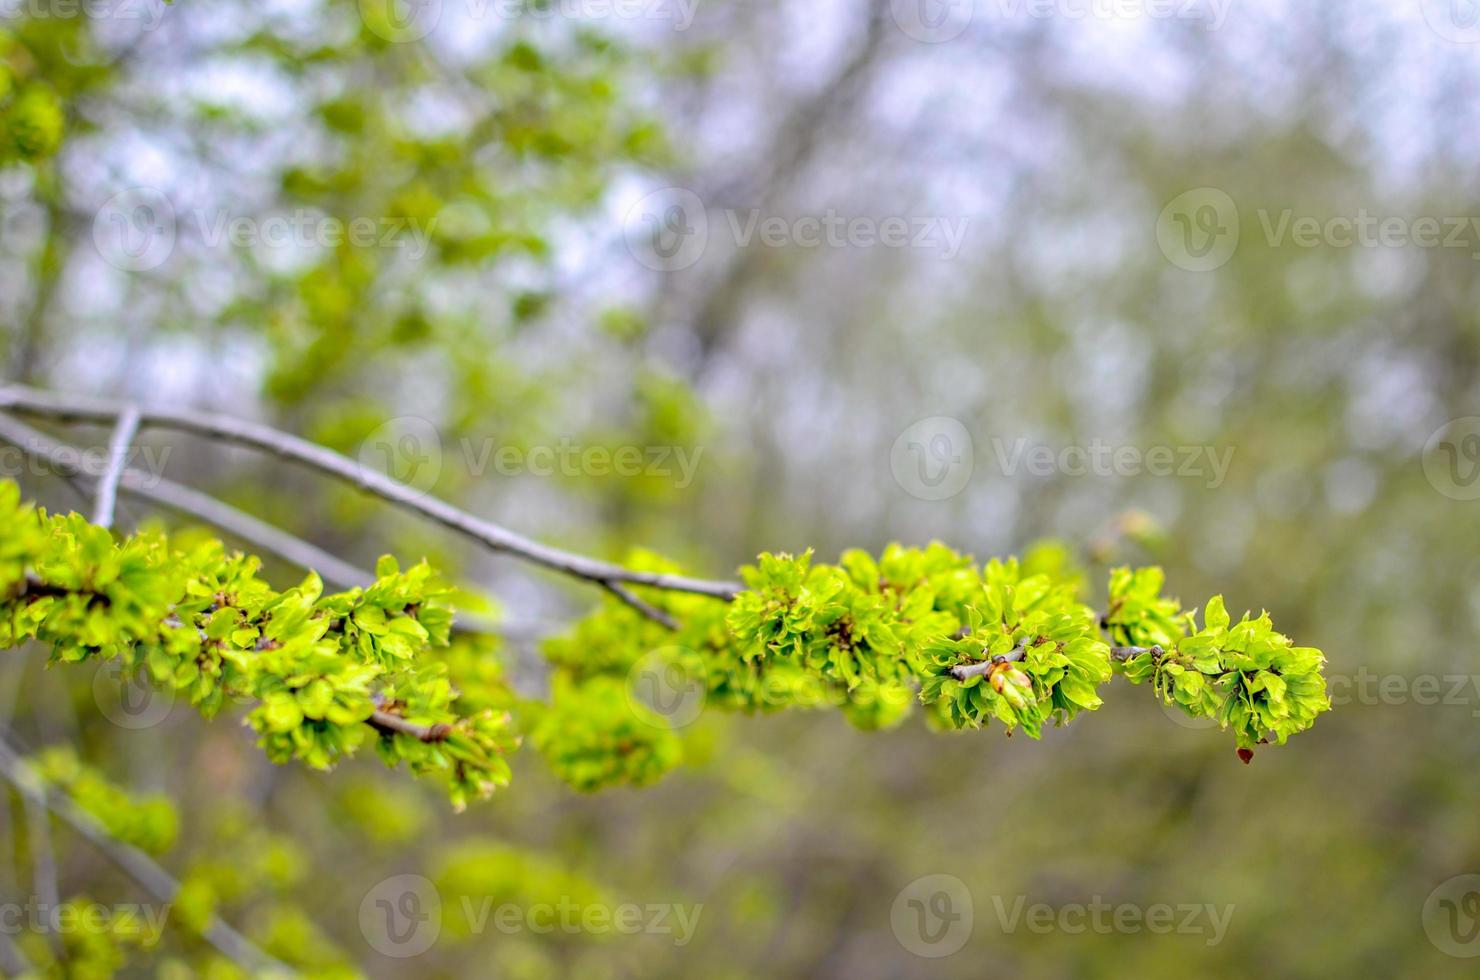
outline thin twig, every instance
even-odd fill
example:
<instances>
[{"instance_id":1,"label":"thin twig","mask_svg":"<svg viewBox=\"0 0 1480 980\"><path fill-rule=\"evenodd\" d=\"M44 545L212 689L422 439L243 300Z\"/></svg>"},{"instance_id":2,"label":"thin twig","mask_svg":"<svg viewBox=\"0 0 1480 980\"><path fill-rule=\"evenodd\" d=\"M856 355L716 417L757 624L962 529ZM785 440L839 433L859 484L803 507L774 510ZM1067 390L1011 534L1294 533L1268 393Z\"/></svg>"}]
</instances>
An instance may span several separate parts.
<instances>
[{"instance_id":1,"label":"thin twig","mask_svg":"<svg viewBox=\"0 0 1480 980\"><path fill-rule=\"evenodd\" d=\"M374 581L374 576L316 546L204 493L136 469L125 467L120 476L120 488L124 493L154 502L212 525L302 568L318 571L325 580L343 587L364 586ZM10 444L69 478L101 479L101 471L84 453L0 413L0 441Z\"/></svg>"},{"instance_id":2,"label":"thin twig","mask_svg":"<svg viewBox=\"0 0 1480 980\"><path fill-rule=\"evenodd\" d=\"M431 726L424 726L410 722L398 715L378 709L373 712L368 721L371 726L381 732L406 735L427 743L443 742L453 731L452 726L445 723Z\"/></svg>"},{"instance_id":3,"label":"thin twig","mask_svg":"<svg viewBox=\"0 0 1480 980\"><path fill-rule=\"evenodd\" d=\"M45 908L47 916L55 916L60 903L60 893L57 876L55 853L52 846L48 813L44 803L28 795L22 794L31 862L33 891L39 904ZM47 930L46 937L55 954L60 958L63 950L53 922L53 928Z\"/></svg>"},{"instance_id":4,"label":"thin twig","mask_svg":"<svg viewBox=\"0 0 1480 980\"><path fill-rule=\"evenodd\" d=\"M1160 658L1164 652L1163 648L1159 645L1148 647L1127 646L1123 647L1112 647L1110 653L1112 659L1121 662L1127 661L1141 655L1149 653L1155 658Z\"/></svg>"},{"instance_id":5,"label":"thin twig","mask_svg":"<svg viewBox=\"0 0 1480 980\"><path fill-rule=\"evenodd\" d=\"M173 903L181 886L178 881L140 850L113 838L92 815L83 810L62 792L50 792L39 776L4 738L0 736L0 775L10 782L22 796L53 813L131 877L156 900L162 903ZM200 934L208 943L232 961L250 970L271 970L293 975L297 973L256 947L251 941L218 918L213 918Z\"/></svg>"},{"instance_id":6,"label":"thin twig","mask_svg":"<svg viewBox=\"0 0 1480 980\"><path fill-rule=\"evenodd\" d=\"M364 587L374 582L375 575L339 558L311 543L200 491L135 470L125 472L123 488L127 493L150 499L174 511L196 518L299 568L318 572L324 580L340 588Z\"/></svg>"},{"instance_id":7,"label":"thin twig","mask_svg":"<svg viewBox=\"0 0 1480 980\"><path fill-rule=\"evenodd\" d=\"M600 581L600 585L617 598L648 618L671 630L679 630L679 624L667 612L648 603L618 583L610 581Z\"/></svg>"},{"instance_id":8,"label":"thin twig","mask_svg":"<svg viewBox=\"0 0 1480 980\"><path fill-rule=\"evenodd\" d=\"M127 494L151 501L214 526L235 537L303 569L318 572L324 580L341 588L365 587L374 582L376 576L310 543L202 492L137 469L125 468L120 476L120 489ZM99 470L82 452L10 417L0 413L0 441L14 446L30 457L39 460L72 482L98 478ZM455 633L507 635L511 630L498 623L461 614L453 624Z\"/></svg>"},{"instance_id":9,"label":"thin twig","mask_svg":"<svg viewBox=\"0 0 1480 980\"><path fill-rule=\"evenodd\" d=\"M619 583L704 595L729 601L743 588L737 583L635 570L543 544L471 514L327 448L270 427L224 415L184 409L141 407L141 426L188 432L259 449L309 466L460 533L493 550L517 556L534 564L600 585ZM33 390L19 385L0 388L0 409L65 421L104 424L116 419L124 407L119 403Z\"/></svg>"},{"instance_id":10,"label":"thin twig","mask_svg":"<svg viewBox=\"0 0 1480 980\"><path fill-rule=\"evenodd\" d=\"M453 729L450 725L444 724L429 726L416 725L395 714L382 710L377 699L376 710L364 722L382 733L410 735L424 742L443 742ZM16 600L31 597L48 597L63 598L74 595L86 594L96 598L104 598L98 594L49 584L33 574L28 574L22 583L19 593L13 596ZM175 615L171 614L167 621L173 628L180 628L181 624ZM209 639L204 630L198 630L202 643ZM265 649L265 640L259 640L257 650Z\"/></svg>"},{"instance_id":11,"label":"thin twig","mask_svg":"<svg viewBox=\"0 0 1480 980\"><path fill-rule=\"evenodd\" d=\"M106 467L98 479L93 523L106 528L112 528L119 484L125 470L129 449L138 431L140 419L136 406L130 405L124 408L115 425L109 445Z\"/></svg>"},{"instance_id":12,"label":"thin twig","mask_svg":"<svg viewBox=\"0 0 1480 980\"><path fill-rule=\"evenodd\" d=\"M986 675L997 665L1023 660L1028 645L1019 645L1006 654L1000 655L981 662L965 665L958 665L951 668L951 673L957 680L965 680L973 676ZM1111 659L1122 662L1132 659L1143 654L1149 653L1156 657L1162 656L1164 650L1158 645L1150 647L1111 647L1110 652Z\"/></svg>"},{"instance_id":13,"label":"thin twig","mask_svg":"<svg viewBox=\"0 0 1480 980\"><path fill-rule=\"evenodd\" d=\"M1025 655L1027 647L1025 644L1021 644L1005 654L999 655L982 662L965 665L959 665L951 668L951 674L958 680L965 680L974 676L981 676L990 673L993 668L999 665L1022 660Z\"/></svg>"}]
</instances>

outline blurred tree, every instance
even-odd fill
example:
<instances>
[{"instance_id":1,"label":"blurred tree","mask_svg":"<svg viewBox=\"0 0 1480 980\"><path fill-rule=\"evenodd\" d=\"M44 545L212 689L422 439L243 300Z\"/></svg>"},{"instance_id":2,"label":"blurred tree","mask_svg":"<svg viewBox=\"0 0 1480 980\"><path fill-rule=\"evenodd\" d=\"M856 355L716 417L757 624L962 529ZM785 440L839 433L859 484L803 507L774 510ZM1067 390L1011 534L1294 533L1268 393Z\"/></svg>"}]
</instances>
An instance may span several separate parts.
<instances>
[{"instance_id":1,"label":"blurred tree","mask_svg":"<svg viewBox=\"0 0 1480 980\"><path fill-rule=\"evenodd\" d=\"M904 3L820 6L767 0L631 19L533 3L512 20L488 5L449 2L423 37L350 2L147 5L147 18L6 15L0 317L11 379L263 418L354 454L417 416L434 424L445 463L434 482L393 454L396 474L469 510L606 557L642 541L694 568L729 568L765 549L835 553L941 538L983 556L1018 551L1045 534L1087 546L1092 582L1110 565L1160 563L1174 595L1226 593L1230 609L1269 607L1280 628L1329 651L1334 714L1288 750L1229 767L1226 734L1177 731L1112 697L1092 721L1001 752L908 725L868 742L827 712L786 712L745 721L742 735L711 711L684 734L685 774L643 792L572 798L539 767L514 763L519 790L453 821L409 783L353 763L333 780L264 764L248 743L180 712L140 733L99 721L87 671L39 671L35 654L7 659L0 694L24 691L13 726L28 746L68 742L110 779L180 802L176 869L246 846L219 814L301 849L293 884L230 865L207 874L227 915L281 956L319 946L297 925L311 920L373 973L550 975L1049 976L1331 974L1465 975L1424 933L1424 897L1480 860L1474 829L1474 527L1457 482L1425 479L1425 446L1477 411L1474 275L1476 51L1440 4L1177 4L1177 17L1072 4L956 4L933 30ZM485 932L405 962L365 952L355 907L377 882L493 836L539 853L614 895L706 907L694 939ZM383 551L428 558L465 588L460 606L497 594L515 619L505 651L526 696L546 692L545 667L525 634L585 601L279 463L187 439L169 471L364 567ZM994 902L1088 903L1097 895L1118 904L1207 903L1235 908L1227 935L1040 931L1004 924ZM538 475L468 465L493 449L551 447L702 447L696 478ZM967 224L960 250L738 243L751 216L793 222L827 215ZM890 935L890 905L913 880L954 874L975 896L975 930L960 954L927 962ZM667 185L695 192L710 232L692 267L654 271L627 249L644 193ZM943 418L969 433L971 469L955 496L923 500L894 474L889 448L922 420ZM403 221L400 247L226 245L224 219L294 218L297 210L341 220ZM113 199L144 186L161 192L175 214L174 248L153 269L114 268ZM1283 220L1356 218L1362 212L1412 228L1425 216L1462 229L1452 246L1299 244ZM1173 203L1202 188L1225 195L1239 237L1221 267L1197 271L1156 233L1198 213ZM1026 452L1083 448L1197 450L1196 473L1087 473L1029 468ZM85 855L64 854L60 876L103 903L130 893ZM91 505L51 478L23 471L27 492L62 509ZM44 107L55 98L63 123L54 154ZM299 581L287 562L264 568L277 587ZM13 850L29 847L18 815L5 824Z\"/></svg>"}]
</instances>

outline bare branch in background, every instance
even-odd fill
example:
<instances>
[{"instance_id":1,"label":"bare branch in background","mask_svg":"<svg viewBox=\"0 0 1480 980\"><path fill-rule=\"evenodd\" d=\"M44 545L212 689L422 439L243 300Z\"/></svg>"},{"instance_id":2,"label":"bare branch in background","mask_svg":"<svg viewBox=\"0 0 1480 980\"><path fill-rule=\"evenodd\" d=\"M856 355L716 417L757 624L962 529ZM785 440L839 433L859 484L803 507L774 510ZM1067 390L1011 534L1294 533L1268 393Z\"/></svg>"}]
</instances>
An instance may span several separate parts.
<instances>
[{"instance_id":1,"label":"bare branch in background","mask_svg":"<svg viewBox=\"0 0 1480 980\"><path fill-rule=\"evenodd\" d=\"M133 879L156 900L163 903L173 902L180 888L179 882L143 852L111 837L98 821L63 794L46 788L44 782L14 749L5 737L0 736L0 773L30 805L54 814ZM213 918L200 935L223 955L244 968L257 971L270 970L292 976L295 972L260 949L244 936L218 918Z\"/></svg>"},{"instance_id":2,"label":"bare branch in background","mask_svg":"<svg viewBox=\"0 0 1480 980\"><path fill-rule=\"evenodd\" d=\"M792 108L765 149L726 185L713 193L717 199L753 202L762 213L774 213L778 199L796 182L817 156L829 127L847 122L879 66L889 32L890 0L874 0L869 6L861 39L836 72L812 94ZM675 318L694 325L701 367L712 359L731 334L747 288L762 273L767 259L765 248L737 249L718 279L704 288L688 310Z\"/></svg>"},{"instance_id":3,"label":"bare branch in background","mask_svg":"<svg viewBox=\"0 0 1480 980\"><path fill-rule=\"evenodd\" d=\"M326 580L347 588L367 585L375 580L373 575L307 542L199 491L125 466L120 475L120 489L125 493L149 500L212 525L302 568L315 570ZM70 479L100 479L101 473L85 456L74 448L4 415L0 415L0 440L12 445Z\"/></svg>"},{"instance_id":4,"label":"bare branch in background","mask_svg":"<svg viewBox=\"0 0 1480 980\"><path fill-rule=\"evenodd\" d=\"M183 409L141 407L140 426L184 431L259 449L309 466L413 512L421 514L494 550L514 555L542 567L600 585L618 583L704 595L728 601L743 588L737 583L634 570L545 545L468 513L327 448L261 424L212 413ZM67 422L113 423L127 407L119 403L34 390L19 386L0 388L0 409Z\"/></svg>"},{"instance_id":5,"label":"bare branch in background","mask_svg":"<svg viewBox=\"0 0 1480 980\"><path fill-rule=\"evenodd\" d=\"M125 470L129 448L139 428L139 412L134 406L128 406L119 416L110 439L107 464L97 483L93 523L106 528L112 528L119 484Z\"/></svg>"},{"instance_id":6,"label":"bare branch in background","mask_svg":"<svg viewBox=\"0 0 1480 980\"><path fill-rule=\"evenodd\" d=\"M119 477L119 488L126 494L137 496L199 520L301 568L317 572L325 581L341 588L365 587L374 582L376 576L310 543L204 493L166 479L125 467ZM0 439L43 463L71 482L99 478L99 470L75 448L0 413ZM454 632L504 635L520 632L519 628L462 614L454 621ZM522 632L531 632L527 623Z\"/></svg>"},{"instance_id":7,"label":"bare branch in background","mask_svg":"<svg viewBox=\"0 0 1480 980\"><path fill-rule=\"evenodd\" d=\"M619 584L609 581L603 581L599 584L621 601L635 609L650 619L671 630L679 629L678 623L668 613L649 604Z\"/></svg>"},{"instance_id":8,"label":"bare branch in background","mask_svg":"<svg viewBox=\"0 0 1480 980\"><path fill-rule=\"evenodd\" d=\"M22 793L32 872L32 885L37 901L54 915L60 903L60 892L58 882L55 855L51 840L48 814L43 802ZM59 938L54 930L47 932L47 938L55 953L60 957L63 951Z\"/></svg>"}]
</instances>

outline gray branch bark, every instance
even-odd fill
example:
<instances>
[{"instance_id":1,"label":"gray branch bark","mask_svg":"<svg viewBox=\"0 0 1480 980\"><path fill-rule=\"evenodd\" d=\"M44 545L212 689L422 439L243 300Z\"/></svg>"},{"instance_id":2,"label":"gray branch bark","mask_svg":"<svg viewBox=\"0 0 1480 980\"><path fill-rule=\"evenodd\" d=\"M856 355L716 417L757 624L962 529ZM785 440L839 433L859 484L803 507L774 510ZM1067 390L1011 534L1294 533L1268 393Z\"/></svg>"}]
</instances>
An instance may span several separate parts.
<instances>
[{"instance_id":1,"label":"gray branch bark","mask_svg":"<svg viewBox=\"0 0 1480 980\"><path fill-rule=\"evenodd\" d=\"M199 491L126 466L119 475L119 487L124 493L154 502L174 511L196 518L297 566L317 571L325 580L345 588L368 585L375 580L373 575L299 538ZM0 413L0 442L8 443L67 478L99 480L102 472L77 449Z\"/></svg>"},{"instance_id":2,"label":"gray branch bark","mask_svg":"<svg viewBox=\"0 0 1480 980\"><path fill-rule=\"evenodd\" d=\"M140 420L138 409L128 405L119 416L110 439L107 463L97 483L93 523L106 528L112 528L119 484L125 470L129 448L138 430Z\"/></svg>"},{"instance_id":3,"label":"gray branch bark","mask_svg":"<svg viewBox=\"0 0 1480 980\"><path fill-rule=\"evenodd\" d=\"M48 790L42 780L4 738L0 736L0 774L28 801L53 813L133 879L156 900L163 903L173 903L181 884L143 852L110 836L98 821L63 794ZM226 957L251 971L268 970L292 976L298 973L261 950L241 934L217 917L200 933L204 939Z\"/></svg>"},{"instance_id":4,"label":"gray branch bark","mask_svg":"<svg viewBox=\"0 0 1480 980\"><path fill-rule=\"evenodd\" d=\"M704 595L728 601L743 588L737 583L634 570L543 544L455 507L329 449L267 426L223 415L186 409L141 407L140 426L188 432L254 448L307 465L412 512L420 514L495 551L507 553L543 567L605 587L621 584ZM0 387L0 410L70 422L112 424L127 408L121 403L39 391L19 386Z\"/></svg>"}]
</instances>

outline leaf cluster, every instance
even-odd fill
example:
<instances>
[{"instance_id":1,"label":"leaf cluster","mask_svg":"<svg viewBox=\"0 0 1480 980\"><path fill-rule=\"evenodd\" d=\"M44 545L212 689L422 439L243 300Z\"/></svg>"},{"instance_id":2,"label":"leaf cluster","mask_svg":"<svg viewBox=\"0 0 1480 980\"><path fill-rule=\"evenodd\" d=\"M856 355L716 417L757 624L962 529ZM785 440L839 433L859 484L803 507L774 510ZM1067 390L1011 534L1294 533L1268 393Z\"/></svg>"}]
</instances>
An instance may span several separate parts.
<instances>
[{"instance_id":1,"label":"leaf cluster","mask_svg":"<svg viewBox=\"0 0 1480 980\"><path fill-rule=\"evenodd\" d=\"M1104 703L1099 688L1119 671L1187 712L1232 727L1241 756L1270 738L1281 743L1327 709L1322 655L1275 632L1266 614L1231 624L1220 596L1207 603L1200 631L1192 614L1164 595L1161 569L1113 569L1102 615L1084 600L1085 573L1055 544L982 565L938 542L919 549L890 544L879 557L850 550L835 564L814 562L812 555L765 554L741 572L747 587L728 604L706 596L639 589L678 626L673 630L613 599L544 645L552 670L548 699L520 699L508 688L496 659L452 637L451 592L424 562L405 570L386 557L370 587L326 596L316 575L281 593L258 577L258 562L211 541L177 552L157 533L120 540L76 515L54 518L21 503L14 484L0 484L0 645L37 639L50 644L56 661L118 660L210 714L239 703L270 759L325 768L371 744L386 762L446 781L456 806L509 782L505 753L517 746L513 717L518 712L534 746L559 777L580 790L652 783L684 759L683 727L696 719L655 709L646 696L656 684L698 699L700 708L742 712L835 708L860 729L897 726L919 705L936 728L978 730L995 722L1038 739L1047 723L1064 724ZM645 571L679 571L660 557L639 553L630 564Z\"/></svg>"},{"instance_id":2,"label":"leaf cluster","mask_svg":"<svg viewBox=\"0 0 1480 980\"><path fill-rule=\"evenodd\" d=\"M402 572L394 559L382 558L371 586L326 596L319 576L311 574L298 586L279 593L258 577L258 560L226 551L217 541L176 552L162 535L145 533L117 542L108 530L91 525L79 515L51 516L22 503L15 484L0 482L0 646L36 640L51 646L53 662L119 661L126 669L143 668L155 683L212 716L230 704L248 706L246 718L270 759L325 768L371 744L387 763L444 779L456 806L508 783L510 773L503 755L516 745L510 715L490 708L465 714L444 665L428 653L449 643L452 616L447 589L424 562ZM425 738L386 726L385 718L421 728Z\"/></svg>"}]
</instances>

